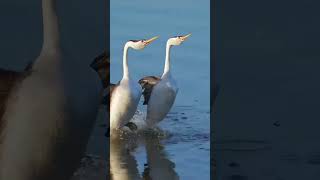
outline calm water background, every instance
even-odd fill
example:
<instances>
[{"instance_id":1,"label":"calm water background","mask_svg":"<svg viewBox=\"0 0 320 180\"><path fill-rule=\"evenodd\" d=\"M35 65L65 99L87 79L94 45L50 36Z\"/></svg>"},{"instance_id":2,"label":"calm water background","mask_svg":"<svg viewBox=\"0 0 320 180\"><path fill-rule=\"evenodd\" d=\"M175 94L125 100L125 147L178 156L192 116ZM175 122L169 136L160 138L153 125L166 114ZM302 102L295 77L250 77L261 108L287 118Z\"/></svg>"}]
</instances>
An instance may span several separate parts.
<instances>
[{"instance_id":1,"label":"calm water background","mask_svg":"<svg viewBox=\"0 0 320 180\"><path fill-rule=\"evenodd\" d=\"M217 99L216 119L213 124L215 157L217 161L216 179L221 180L284 180L319 179L320 175L319 113L320 99L319 72L320 58L320 31L318 1L261 1L247 0L241 1L231 0L229 1L218 1L218 28L218 62L217 60L222 90Z\"/></svg>"},{"instance_id":2,"label":"calm water background","mask_svg":"<svg viewBox=\"0 0 320 180\"><path fill-rule=\"evenodd\" d=\"M117 83L122 77L122 63L123 47L126 42L131 39L146 39L159 34L160 38L147 47L142 51L129 50L129 69L131 74L137 81L141 78L148 75L162 75L165 56L165 46L167 39L173 36L192 33L191 37L181 45L172 48L171 57L172 67L172 73L178 83L180 89L173 107L170 114L160 125L161 129L165 130L170 135L160 142L163 147L168 159L176 164L174 170L181 179L209 179L210 175L210 113L210 89L210 17L209 0L199 1L186 0L172 1L168 0L158 1L131 1L127 0L121 1L111 0L111 16L110 14L111 27L110 43L111 49L111 82ZM146 161L146 152L145 145L141 144L133 151L133 155L137 162L137 168L141 175L144 168ZM144 107L138 108L144 113L145 111ZM166 171L166 167L162 167L162 171ZM140 118L144 119L145 113Z\"/></svg>"}]
</instances>

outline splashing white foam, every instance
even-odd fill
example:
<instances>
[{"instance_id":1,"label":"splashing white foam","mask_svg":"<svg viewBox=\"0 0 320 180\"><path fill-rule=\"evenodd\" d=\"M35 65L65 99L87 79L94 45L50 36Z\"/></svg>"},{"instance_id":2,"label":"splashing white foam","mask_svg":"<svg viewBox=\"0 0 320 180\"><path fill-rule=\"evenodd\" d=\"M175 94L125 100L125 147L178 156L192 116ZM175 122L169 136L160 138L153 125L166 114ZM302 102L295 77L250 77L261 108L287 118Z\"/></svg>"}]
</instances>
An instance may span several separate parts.
<instances>
[{"instance_id":1,"label":"splashing white foam","mask_svg":"<svg viewBox=\"0 0 320 180\"><path fill-rule=\"evenodd\" d=\"M130 122L132 122L136 125L138 130L136 131L143 131L147 129L148 129L148 127L145 120L146 114L147 113L138 110L133 117Z\"/></svg>"}]
</instances>

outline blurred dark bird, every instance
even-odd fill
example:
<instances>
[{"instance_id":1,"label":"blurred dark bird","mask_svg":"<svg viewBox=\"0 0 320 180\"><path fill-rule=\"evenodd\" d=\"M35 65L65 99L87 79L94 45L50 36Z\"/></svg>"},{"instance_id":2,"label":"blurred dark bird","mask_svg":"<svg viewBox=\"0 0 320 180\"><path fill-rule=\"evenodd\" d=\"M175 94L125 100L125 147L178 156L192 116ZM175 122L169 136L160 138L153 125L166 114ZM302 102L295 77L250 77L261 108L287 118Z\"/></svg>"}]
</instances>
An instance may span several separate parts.
<instances>
[{"instance_id":1,"label":"blurred dark bird","mask_svg":"<svg viewBox=\"0 0 320 180\"><path fill-rule=\"evenodd\" d=\"M105 52L103 53L94 59L94 60L90 65L90 67L94 69L98 74L102 82L102 84L103 88L107 88L109 84L110 76L110 55Z\"/></svg>"},{"instance_id":2,"label":"blurred dark bird","mask_svg":"<svg viewBox=\"0 0 320 180\"><path fill-rule=\"evenodd\" d=\"M79 165L81 159L85 153L87 144L97 115L99 102L99 90L101 87L97 75L89 66L89 64L77 63L78 59L74 59L68 58L61 52L59 26L58 19L56 12L56 0L42 0L43 28L43 44L40 54L36 60L22 72L17 72L6 70L0 70L0 80L1 96L0 103L1 107L0 118L0 180L69 180Z\"/></svg>"},{"instance_id":3,"label":"blurred dark bird","mask_svg":"<svg viewBox=\"0 0 320 180\"><path fill-rule=\"evenodd\" d=\"M110 98L110 88L115 86L113 85L115 84L110 84L110 55L105 52L103 53L94 59L90 66L92 68L97 72L100 78L103 88L101 92L101 104L107 107L107 112L111 113L110 112L109 100ZM110 127L109 122L105 122L108 124L107 127L108 130L107 131L105 134L106 137L109 137L110 133ZM108 119L105 120L108 121Z\"/></svg>"},{"instance_id":4,"label":"blurred dark bird","mask_svg":"<svg viewBox=\"0 0 320 180\"><path fill-rule=\"evenodd\" d=\"M94 69L98 74L100 78L103 88L101 92L101 104L105 105L109 107L109 101L108 96L109 98L110 91L108 90L110 85L110 55L105 52L103 53L94 59L94 60L90 65L90 67ZM108 109L109 111L109 108Z\"/></svg>"}]
</instances>

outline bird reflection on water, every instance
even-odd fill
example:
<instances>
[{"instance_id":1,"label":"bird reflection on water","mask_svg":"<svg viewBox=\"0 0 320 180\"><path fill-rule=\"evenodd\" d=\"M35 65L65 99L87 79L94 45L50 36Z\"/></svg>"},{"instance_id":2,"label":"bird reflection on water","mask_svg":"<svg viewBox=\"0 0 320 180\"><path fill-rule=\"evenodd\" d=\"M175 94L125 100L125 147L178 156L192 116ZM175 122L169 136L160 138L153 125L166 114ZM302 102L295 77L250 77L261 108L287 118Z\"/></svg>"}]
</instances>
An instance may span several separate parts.
<instances>
[{"instance_id":1,"label":"bird reflection on water","mask_svg":"<svg viewBox=\"0 0 320 180\"><path fill-rule=\"evenodd\" d=\"M174 180L178 180L179 177L175 170L175 164L168 157L165 150L165 146L161 142L162 137L156 132L152 131L148 131L137 135L128 134L124 133L122 137L112 138L110 140L110 168L111 180ZM144 170L140 175L138 168L138 164L133 151L140 147L145 148L147 158L147 162L144 164Z\"/></svg>"}]
</instances>

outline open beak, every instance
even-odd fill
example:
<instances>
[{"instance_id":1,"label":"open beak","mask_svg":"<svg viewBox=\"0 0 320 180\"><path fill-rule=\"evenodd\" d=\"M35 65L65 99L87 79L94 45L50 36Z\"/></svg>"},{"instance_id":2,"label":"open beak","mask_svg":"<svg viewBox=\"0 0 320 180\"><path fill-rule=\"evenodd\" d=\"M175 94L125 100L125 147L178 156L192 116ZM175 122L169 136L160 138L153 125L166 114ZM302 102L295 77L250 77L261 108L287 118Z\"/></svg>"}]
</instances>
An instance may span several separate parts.
<instances>
[{"instance_id":1,"label":"open beak","mask_svg":"<svg viewBox=\"0 0 320 180\"><path fill-rule=\"evenodd\" d=\"M159 38L159 36L156 36L154 37L144 41L146 46L147 45L149 44L155 40Z\"/></svg>"},{"instance_id":2,"label":"open beak","mask_svg":"<svg viewBox=\"0 0 320 180\"><path fill-rule=\"evenodd\" d=\"M181 37L182 41L185 41L190 35L191 37L191 33L189 34L188 34L184 36Z\"/></svg>"}]
</instances>

